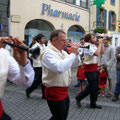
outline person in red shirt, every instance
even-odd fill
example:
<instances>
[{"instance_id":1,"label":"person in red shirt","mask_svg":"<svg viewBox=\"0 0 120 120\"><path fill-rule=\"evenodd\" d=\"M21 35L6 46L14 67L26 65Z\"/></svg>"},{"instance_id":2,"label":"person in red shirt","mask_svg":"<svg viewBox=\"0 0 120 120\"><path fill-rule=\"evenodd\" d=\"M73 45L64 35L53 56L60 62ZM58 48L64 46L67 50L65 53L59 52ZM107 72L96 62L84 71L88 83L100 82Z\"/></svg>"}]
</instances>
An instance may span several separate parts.
<instances>
[{"instance_id":1,"label":"person in red shirt","mask_svg":"<svg viewBox=\"0 0 120 120\"><path fill-rule=\"evenodd\" d=\"M105 65L103 65L100 67L99 76L99 86L100 92L98 96L103 96L104 98L105 94L105 90L107 78L107 69Z\"/></svg>"},{"instance_id":2,"label":"person in red shirt","mask_svg":"<svg viewBox=\"0 0 120 120\"><path fill-rule=\"evenodd\" d=\"M84 88L85 89L87 84L87 80L85 76L85 72L84 74L85 70L83 61L84 59L84 58L81 58L81 63L79 67L78 66L77 75L76 74L78 82L80 88L78 92L78 94L82 92L83 90L84 92Z\"/></svg>"}]
</instances>

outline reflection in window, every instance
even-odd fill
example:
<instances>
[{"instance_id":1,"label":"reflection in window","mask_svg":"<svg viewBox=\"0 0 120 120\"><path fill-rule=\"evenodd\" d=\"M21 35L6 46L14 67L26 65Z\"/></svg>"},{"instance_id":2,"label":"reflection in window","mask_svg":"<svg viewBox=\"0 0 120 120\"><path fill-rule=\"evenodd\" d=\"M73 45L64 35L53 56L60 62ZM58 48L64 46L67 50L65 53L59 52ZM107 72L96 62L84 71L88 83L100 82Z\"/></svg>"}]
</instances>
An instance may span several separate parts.
<instances>
[{"instance_id":1,"label":"reflection in window","mask_svg":"<svg viewBox=\"0 0 120 120\"><path fill-rule=\"evenodd\" d=\"M50 26L51 25L46 22L42 20L36 19L37 20L33 20L28 23L25 28L25 40L29 42L28 43L29 45L32 39L32 37L33 37L41 33L42 34L44 35L46 40L49 40L50 35L53 30L54 29Z\"/></svg>"},{"instance_id":2,"label":"reflection in window","mask_svg":"<svg viewBox=\"0 0 120 120\"><path fill-rule=\"evenodd\" d=\"M76 25L72 26L71 26L68 31L67 33L67 37L69 40L70 38L72 42L80 42L80 38L83 37L84 31L80 26Z\"/></svg>"}]
</instances>

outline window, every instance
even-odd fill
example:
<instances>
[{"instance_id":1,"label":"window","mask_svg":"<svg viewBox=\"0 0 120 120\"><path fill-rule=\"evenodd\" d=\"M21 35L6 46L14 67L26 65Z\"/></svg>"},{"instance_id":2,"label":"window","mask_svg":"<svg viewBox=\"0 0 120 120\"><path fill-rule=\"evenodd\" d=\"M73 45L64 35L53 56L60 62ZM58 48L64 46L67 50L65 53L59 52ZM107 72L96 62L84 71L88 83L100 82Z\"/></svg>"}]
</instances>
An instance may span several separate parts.
<instances>
[{"instance_id":1,"label":"window","mask_svg":"<svg viewBox=\"0 0 120 120\"><path fill-rule=\"evenodd\" d=\"M66 2L73 3L71 4L75 3L75 0L66 0Z\"/></svg>"},{"instance_id":2,"label":"window","mask_svg":"<svg viewBox=\"0 0 120 120\"><path fill-rule=\"evenodd\" d=\"M80 0L76 0L76 5L80 6Z\"/></svg>"},{"instance_id":3,"label":"window","mask_svg":"<svg viewBox=\"0 0 120 120\"><path fill-rule=\"evenodd\" d=\"M103 27L104 27L104 10L102 9L100 9L100 26Z\"/></svg>"},{"instance_id":4,"label":"window","mask_svg":"<svg viewBox=\"0 0 120 120\"><path fill-rule=\"evenodd\" d=\"M109 11L109 30L111 30L115 31L116 29L116 16L115 12L111 11Z\"/></svg>"},{"instance_id":5,"label":"window","mask_svg":"<svg viewBox=\"0 0 120 120\"><path fill-rule=\"evenodd\" d=\"M60 0L71 4L72 4L82 7L88 9L88 3L89 5L88 0Z\"/></svg>"},{"instance_id":6,"label":"window","mask_svg":"<svg viewBox=\"0 0 120 120\"><path fill-rule=\"evenodd\" d=\"M106 25L107 11L105 9L101 8L97 8L96 22L96 27L105 27L106 29Z\"/></svg>"},{"instance_id":7,"label":"window","mask_svg":"<svg viewBox=\"0 0 120 120\"><path fill-rule=\"evenodd\" d=\"M53 26L51 25L47 22L39 19L34 19L36 20L33 20L27 23L26 27L25 28L25 39L28 43L30 45L32 41L32 37L33 37L39 34L40 33L44 35L46 40L49 40L50 35L53 30Z\"/></svg>"},{"instance_id":8,"label":"window","mask_svg":"<svg viewBox=\"0 0 120 120\"><path fill-rule=\"evenodd\" d=\"M111 5L115 5L115 0L111 0Z\"/></svg>"},{"instance_id":9,"label":"window","mask_svg":"<svg viewBox=\"0 0 120 120\"><path fill-rule=\"evenodd\" d=\"M80 6L86 8L88 8L88 0L80 0Z\"/></svg>"}]
</instances>

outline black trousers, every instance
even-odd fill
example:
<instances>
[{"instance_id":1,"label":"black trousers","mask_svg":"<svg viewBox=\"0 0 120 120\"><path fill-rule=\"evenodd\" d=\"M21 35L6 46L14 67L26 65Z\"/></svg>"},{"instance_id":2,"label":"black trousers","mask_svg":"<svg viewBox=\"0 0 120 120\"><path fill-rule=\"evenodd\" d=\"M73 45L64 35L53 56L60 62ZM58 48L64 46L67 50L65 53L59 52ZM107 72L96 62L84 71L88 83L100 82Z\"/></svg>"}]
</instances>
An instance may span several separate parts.
<instances>
[{"instance_id":1,"label":"black trousers","mask_svg":"<svg viewBox=\"0 0 120 120\"><path fill-rule=\"evenodd\" d=\"M12 120L10 116L8 115L3 111L3 114L1 118L0 119L1 120Z\"/></svg>"},{"instance_id":2,"label":"black trousers","mask_svg":"<svg viewBox=\"0 0 120 120\"><path fill-rule=\"evenodd\" d=\"M50 110L52 114L52 118L51 116L50 120L66 120L68 115L70 101L69 97L65 98L64 100L60 101L55 101L47 100L48 105Z\"/></svg>"},{"instance_id":3,"label":"black trousers","mask_svg":"<svg viewBox=\"0 0 120 120\"><path fill-rule=\"evenodd\" d=\"M35 67L34 69L35 73L35 77L34 81L31 86L32 87L27 88L27 90L25 90L29 93L32 93L36 88L37 90L38 85L39 87L41 83L42 94L44 97L44 85L42 83L42 67Z\"/></svg>"},{"instance_id":4,"label":"black trousers","mask_svg":"<svg viewBox=\"0 0 120 120\"><path fill-rule=\"evenodd\" d=\"M98 95L98 82L99 84L98 75L98 71L93 71L89 72L85 72L85 75L88 81L88 85L87 85L85 90L76 96L76 99L81 101L81 100L90 94L90 105L93 106L91 105L96 105L96 103Z\"/></svg>"}]
</instances>

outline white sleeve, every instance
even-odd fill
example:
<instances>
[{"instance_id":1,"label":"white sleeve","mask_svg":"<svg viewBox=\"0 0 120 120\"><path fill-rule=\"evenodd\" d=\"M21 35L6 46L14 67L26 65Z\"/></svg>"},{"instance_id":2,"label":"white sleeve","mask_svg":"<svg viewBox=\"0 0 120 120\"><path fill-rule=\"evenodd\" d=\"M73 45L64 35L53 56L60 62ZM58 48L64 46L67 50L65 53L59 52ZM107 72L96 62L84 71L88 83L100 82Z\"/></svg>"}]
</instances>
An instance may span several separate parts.
<instances>
[{"instance_id":1,"label":"white sleeve","mask_svg":"<svg viewBox=\"0 0 120 120\"><path fill-rule=\"evenodd\" d=\"M84 53L90 55L90 56L94 56L94 54L96 50L97 49L93 49L91 46L90 49L85 49Z\"/></svg>"},{"instance_id":2,"label":"white sleeve","mask_svg":"<svg viewBox=\"0 0 120 120\"><path fill-rule=\"evenodd\" d=\"M70 68L73 64L77 56L76 55L72 53L69 55L68 54L68 58L66 58L63 60L59 60L59 59L56 54L55 54L51 52L48 51L44 53L42 59L42 65L54 72L61 74L63 73Z\"/></svg>"},{"instance_id":3,"label":"white sleeve","mask_svg":"<svg viewBox=\"0 0 120 120\"><path fill-rule=\"evenodd\" d=\"M18 65L18 64L14 58L10 56L9 57L8 59L9 61L8 76L8 80L9 80L14 83L18 85L23 87L27 87L31 86L32 83L34 79L34 71L31 65L29 60L28 59L28 64L27 65L23 67Z\"/></svg>"}]
</instances>

